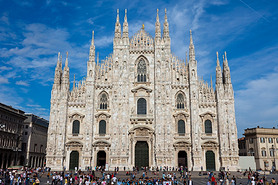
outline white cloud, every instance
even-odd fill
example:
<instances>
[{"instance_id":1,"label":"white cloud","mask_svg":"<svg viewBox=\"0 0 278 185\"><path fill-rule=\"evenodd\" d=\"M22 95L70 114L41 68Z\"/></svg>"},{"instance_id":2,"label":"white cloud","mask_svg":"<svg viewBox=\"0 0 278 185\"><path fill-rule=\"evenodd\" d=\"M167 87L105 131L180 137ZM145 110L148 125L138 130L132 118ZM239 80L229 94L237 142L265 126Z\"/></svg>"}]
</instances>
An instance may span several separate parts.
<instances>
[{"instance_id":1,"label":"white cloud","mask_svg":"<svg viewBox=\"0 0 278 185\"><path fill-rule=\"evenodd\" d=\"M0 72L3 71L7 71L13 69L11 67L3 66L0 67Z\"/></svg>"},{"instance_id":2,"label":"white cloud","mask_svg":"<svg viewBox=\"0 0 278 185\"><path fill-rule=\"evenodd\" d=\"M278 115L277 117L278 109L278 98L277 94L278 90L278 73L277 71L273 73L268 74L261 78L249 81L246 85L245 88L237 91L235 91L235 96L236 100L235 102L238 127L240 128L239 130L243 131L244 128L250 127L256 127L257 125L265 127L272 128L273 126L277 126L278 122Z\"/></svg>"},{"instance_id":3,"label":"white cloud","mask_svg":"<svg viewBox=\"0 0 278 185\"><path fill-rule=\"evenodd\" d=\"M29 86L29 83L25 81L21 80L20 81L16 81L16 85L27 86Z\"/></svg>"},{"instance_id":4,"label":"white cloud","mask_svg":"<svg viewBox=\"0 0 278 185\"><path fill-rule=\"evenodd\" d=\"M10 24L9 21L8 14L7 13L3 13L2 17L0 19L1 22L3 22L8 25Z\"/></svg>"},{"instance_id":5,"label":"white cloud","mask_svg":"<svg viewBox=\"0 0 278 185\"><path fill-rule=\"evenodd\" d=\"M112 35L108 36L104 36L95 38L95 45L96 47L100 47L101 48L106 47L112 44L113 42L113 40L114 36Z\"/></svg>"},{"instance_id":6,"label":"white cloud","mask_svg":"<svg viewBox=\"0 0 278 185\"><path fill-rule=\"evenodd\" d=\"M87 18L87 22L92 25L94 25L94 19L93 18L89 18L88 20Z\"/></svg>"},{"instance_id":7,"label":"white cloud","mask_svg":"<svg viewBox=\"0 0 278 185\"><path fill-rule=\"evenodd\" d=\"M8 78L5 78L0 76L0 84L9 84L9 82Z\"/></svg>"}]
</instances>

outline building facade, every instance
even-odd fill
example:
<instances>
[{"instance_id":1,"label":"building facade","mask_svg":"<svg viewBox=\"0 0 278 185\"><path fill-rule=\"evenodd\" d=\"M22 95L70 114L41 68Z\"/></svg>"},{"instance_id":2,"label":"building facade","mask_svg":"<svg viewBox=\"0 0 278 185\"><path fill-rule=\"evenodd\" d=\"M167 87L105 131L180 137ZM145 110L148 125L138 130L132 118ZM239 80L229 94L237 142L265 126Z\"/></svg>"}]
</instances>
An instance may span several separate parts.
<instances>
[{"instance_id":1,"label":"building facade","mask_svg":"<svg viewBox=\"0 0 278 185\"><path fill-rule=\"evenodd\" d=\"M48 121L42 118L32 114L26 114L24 115L28 118L24 121L23 134L22 149L22 153L24 156L24 165L30 167L43 167L45 164L46 149L47 141Z\"/></svg>"},{"instance_id":2,"label":"building facade","mask_svg":"<svg viewBox=\"0 0 278 185\"><path fill-rule=\"evenodd\" d=\"M278 147L278 129L274 128L260 128L259 126L256 128L249 128L245 129L244 136L245 134L245 141L247 153L248 156L254 156L255 158L256 166L257 170L261 169L262 170L272 170L277 169L278 157L277 151Z\"/></svg>"},{"instance_id":3,"label":"building facade","mask_svg":"<svg viewBox=\"0 0 278 185\"><path fill-rule=\"evenodd\" d=\"M22 144L22 140L23 122L26 118L24 115L24 111L17 109L14 108L10 106L0 103L0 168L6 168L10 166L19 165L23 165L24 157L21 152Z\"/></svg>"},{"instance_id":4,"label":"building facade","mask_svg":"<svg viewBox=\"0 0 278 185\"><path fill-rule=\"evenodd\" d=\"M49 126L46 165L55 170L81 168L82 170L90 166L105 166L111 170L116 167L130 169L135 166L147 166L152 167L167 166L172 167L185 166L193 170L217 170L221 167L231 170L238 170L238 155L237 132L234 105L234 95L226 52L223 58L223 69L221 68L217 52L216 67L216 79L215 88L202 80L198 76L194 45L191 30L190 33L189 60L186 56L186 62L180 60L172 54L168 20L165 9L165 14L162 32L161 30L158 12L155 24L155 36L153 37L145 31L144 26L133 36L129 36L127 17L126 11L122 28L119 18L119 11L117 14L113 44L113 53L100 63L95 61L94 32L92 38L87 66L87 75L84 80L70 87L68 57L66 57L65 65L62 70L62 58L59 54L55 73L54 82L51 94L51 106Z\"/></svg>"},{"instance_id":5,"label":"building facade","mask_svg":"<svg viewBox=\"0 0 278 185\"><path fill-rule=\"evenodd\" d=\"M247 156L246 142L245 137L241 137L243 138L239 138L238 141L239 152L239 156Z\"/></svg>"}]
</instances>

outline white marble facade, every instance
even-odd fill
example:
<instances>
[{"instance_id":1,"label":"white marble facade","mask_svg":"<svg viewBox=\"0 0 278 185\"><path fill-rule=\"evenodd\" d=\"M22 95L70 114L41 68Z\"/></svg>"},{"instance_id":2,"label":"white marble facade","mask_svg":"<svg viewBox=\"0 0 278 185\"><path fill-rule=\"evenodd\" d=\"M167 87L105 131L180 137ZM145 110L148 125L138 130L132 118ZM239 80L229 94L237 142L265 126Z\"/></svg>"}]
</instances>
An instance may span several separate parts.
<instances>
[{"instance_id":1,"label":"white marble facade","mask_svg":"<svg viewBox=\"0 0 278 185\"><path fill-rule=\"evenodd\" d=\"M64 68L62 70L62 58L58 56L53 87L51 94L51 105L50 120L48 132L47 159L46 165L54 170L70 169L74 164L83 170L87 167L106 164L111 171L116 167L130 169L140 163L139 142L147 144L143 158L146 166L153 167L161 166L176 167L184 165L193 170L219 170L220 166L233 171L238 169L238 158L237 129L235 120L234 95L226 53L223 57L223 68L221 68L217 53L216 68L216 80L215 87L200 79L197 74L197 63L191 30L190 35L189 57L185 62L180 60L171 53L171 42L166 10L165 14L162 34L158 14L156 20L154 38L145 31L144 26L135 34L129 38L127 17L126 10L123 27L121 27L118 10L115 27L115 34L113 42L113 53L99 63L95 61L94 32L92 39L87 67L87 76L80 83L74 83L70 88L68 58L66 60Z\"/></svg>"}]
</instances>

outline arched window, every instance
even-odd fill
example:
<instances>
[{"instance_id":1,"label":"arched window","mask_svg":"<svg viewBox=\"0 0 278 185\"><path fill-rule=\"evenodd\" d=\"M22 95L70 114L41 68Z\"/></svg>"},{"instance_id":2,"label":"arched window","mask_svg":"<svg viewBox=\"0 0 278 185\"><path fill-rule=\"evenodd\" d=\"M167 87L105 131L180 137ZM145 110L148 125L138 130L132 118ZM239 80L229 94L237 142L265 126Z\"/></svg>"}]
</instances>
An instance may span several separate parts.
<instances>
[{"instance_id":1,"label":"arched window","mask_svg":"<svg viewBox=\"0 0 278 185\"><path fill-rule=\"evenodd\" d=\"M139 63L138 61L137 72L137 81L140 82L146 82L146 70L147 72L146 67L146 62L142 59L140 59Z\"/></svg>"},{"instance_id":2,"label":"arched window","mask_svg":"<svg viewBox=\"0 0 278 185\"><path fill-rule=\"evenodd\" d=\"M137 114L146 114L147 110L146 100L144 98L140 98L139 100L138 98L137 105Z\"/></svg>"},{"instance_id":3,"label":"arched window","mask_svg":"<svg viewBox=\"0 0 278 185\"><path fill-rule=\"evenodd\" d=\"M100 104L99 107L100 105L100 109L107 109L108 107L108 98L106 93L104 91L100 96L100 102L99 100Z\"/></svg>"},{"instance_id":4,"label":"arched window","mask_svg":"<svg viewBox=\"0 0 278 185\"><path fill-rule=\"evenodd\" d=\"M185 122L183 120L179 120L178 123L178 134L185 134Z\"/></svg>"},{"instance_id":5,"label":"arched window","mask_svg":"<svg viewBox=\"0 0 278 185\"><path fill-rule=\"evenodd\" d=\"M106 134L106 121L105 120L101 120L99 123L99 134Z\"/></svg>"},{"instance_id":6,"label":"arched window","mask_svg":"<svg viewBox=\"0 0 278 185\"><path fill-rule=\"evenodd\" d=\"M79 134L80 126L80 122L78 120L74 120L76 121L73 121L72 134L74 135L78 135Z\"/></svg>"},{"instance_id":7,"label":"arched window","mask_svg":"<svg viewBox=\"0 0 278 185\"><path fill-rule=\"evenodd\" d=\"M205 123L205 133L210 134L212 133L212 122L210 120L206 120Z\"/></svg>"},{"instance_id":8,"label":"arched window","mask_svg":"<svg viewBox=\"0 0 278 185\"><path fill-rule=\"evenodd\" d=\"M265 148L262 148L261 151L262 156L266 156L266 152Z\"/></svg>"},{"instance_id":9,"label":"arched window","mask_svg":"<svg viewBox=\"0 0 278 185\"><path fill-rule=\"evenodd\" d=\"M177 97L176 104L177 109L184 109L185 105L184 106L185 102L184 104L185 100L184 102L184 97L182 93L179 93Z\"/></svg>"}]
</instances>

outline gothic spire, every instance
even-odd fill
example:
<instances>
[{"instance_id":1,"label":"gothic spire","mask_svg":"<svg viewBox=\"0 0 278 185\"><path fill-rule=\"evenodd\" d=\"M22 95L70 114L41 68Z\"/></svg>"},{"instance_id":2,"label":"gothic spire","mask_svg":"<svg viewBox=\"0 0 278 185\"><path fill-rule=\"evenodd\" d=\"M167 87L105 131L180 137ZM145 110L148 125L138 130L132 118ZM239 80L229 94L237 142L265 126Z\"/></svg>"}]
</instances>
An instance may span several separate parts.
<instances>
[{"instance_id":1,"label":"gothic spire","mask_svg":"<svg viewBox=\"0 0 278 185\"><path fill-rule=\"evenodd\" d=\"M62 78L62 86L65 91L68 91L69 89L69 74L68 59L68 51L66 54L66 60L63 73Z\"/></svg>"},{"instance_id":2,"label":"gothic spire","mask_svg":"<svg viewBox=\"0 0 278 185\"><path fill-rule=\"evenodd\" d=\"M75 82L76 84L75 79L75 73L74 75L73 87L73 91L75 88L75 84L76 86Z\"/></svg>"},{"instance_id":3,"label":"gothic spire","mask_svg":"<svg viewBox=\"0 0 278 185\"><path fill-rule=\"evenodd\" d=\"M219 59L218 52L216 52L217 58L217 68L219 66L220 68L220 64Z\"/></svg>"},{"instance_id":4,"label":"gothic spire","mask_svg":"<svg viewBox=\"0 0 278 185\"><path fill-rule=\"evenodd\" d=\"M195 51L193 41L192 35L192 31L190 29L190 38L189 53L189 57L190 61L195 60Z\"/></svg>"},{"instance_id":5,"label":"gothic spire","mask_svg":"<svg viewBox=\"0 0 278 185\"><path fill-rule=\"evenodd\" d=\"M119 9L117 9L117 16L115 26L115 38L121 38L121 26L119 20Z\"/></svg>"},{"instance_id":6,"label":"gothic spire","mask_svg":"<svg viewBox=\"0 0 278 185\"><path fill-rule=\"evenodd\" d=\"M59 70L60 64L60 52L58 52L57 62L55 70Z\"/></svg>"},{"instance_id":7,"label":"gothic spire","mask_svg":"<svg viewBox=\"0 0 278 185\"><path fill-rule=\"evenodd\" d=\"M216 84L222 84L223 82L222 78L222 74L219 60L218 53L219 52L216 52L217 58L216 74Z\"/></svg>"},{"instance_id":8,"label":"gothic spire","mask_svg":"<svg viewBox=\"0 0 278 185\"><path fill-rule=\"evenodd\" d=\"M225 80L224 83L227 84L231 84L231 80L230 71L228 64L227 55L225 50L225 52L223 56L223 75Z\"/></svg>"},{"instance_id":9,"label":"gothic spire","mask_svg":"<svg viewBox=\"0 0 278 185\"><path fill-rule=\"evenodd\" d=\"M165 7L165 14L164 21L163 34L163 38L169 38L169 25L167 19L167 11Z\"/></svg>"},{"instance_id":10,"label":"gothic spire","mask_svg":"<svg viewBox=\"0 0 278 185\"><path fill-rule=\"evenodd\" d=\"M129 37L128 34L128 29L127 14L127 9L125 9L125 14L123 26L123 38L128 38Z\"/></svg>"},{"instance_id":11,"label":"gothic spire","mask_svg":"<svg viewBox=\"0 0 278 185\"><path fill-rule=\"evenodd\" d=\"M186 66L188 63L187 50L186 52L186 57L185 55L186 61L185 59L186 62Z\"/></svg>"},{"instance_id":12,"label":"gothic spire","mask_svg":"<svg viewBox=\"0 0 278 185\"><path fill-rule=\"evenodd\" d=\"M55 70L54 83L55 84L60 84L61 80L62 71L61 68L60 56L60 52L58 52L57 63Z\"/></svg>"},{"instance_id":13,"label":"gothic spire","mask_svg":"<svg viewBox=\"0 0 278 185\"><path fill-rule=\"evenodd\" d=\"M161 38L161 31L159 19L159 13L158 15L159 11L157 8L157 13L155 27L155 37L157 38Z\"/></svg>"},{"instance_id":14,"label":"gothic spire","mask_svg":"<svg viewBox=\"0 0 278 185\"><path fill-rule=\"evenodd\" d=\"M91 62L95 61L95 52L94 37L94 31L92 31L92 37L90 49L89 57L89 61Z\"/></svg>"},{"instance_id":15,"label":"gothic spire","mask_svg":"<svg viewBox=\"0 0 278 185\"><path fill-rule=\"evenodd\" d=\"M68 61L68 52L66 52L66 59L64 68L63 77L65 75L67 78L67 74L65 74L69 72Z\"/></svg>"},{"instance_id":16,"label":"gothic spire","mask_svg":"<svg viewBox=\"0 0 278 185\"><path fill-rule=\"evenodd\" d=\"M211 76L211 90L213 90L213 86L212 75Z\"/></svg>"},{"instance_id":17,"label":"gothic spire","mask_svg":"<svg viewBox=\"0 0 278 185\"><path fill-rule=\"evenodd\" d=\"M65 71L65 68L68 68L68 52L66 52L66 60L64 69Z\"/></svg>"}]
</instances>

